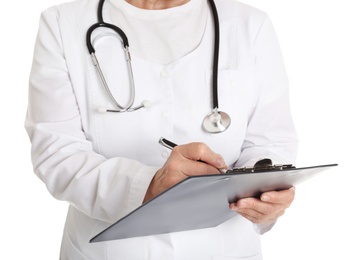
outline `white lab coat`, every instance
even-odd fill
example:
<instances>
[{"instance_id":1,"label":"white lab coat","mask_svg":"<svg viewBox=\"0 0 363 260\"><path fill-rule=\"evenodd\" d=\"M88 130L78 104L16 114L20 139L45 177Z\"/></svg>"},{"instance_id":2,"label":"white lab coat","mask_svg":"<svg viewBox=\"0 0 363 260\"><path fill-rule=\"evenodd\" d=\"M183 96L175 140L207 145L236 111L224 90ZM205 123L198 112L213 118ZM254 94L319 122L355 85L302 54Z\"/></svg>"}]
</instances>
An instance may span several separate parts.
<instances>
[{"instance_id":1,"label":"white lab coat","mask_svg":"<svg viewBox=\"0 0 363 260\"><path fill-rule=\"evenodd\" d=\"M113 107L104 89L86 48L85 39L86 31L96 20L97 0L77 0L45 10L41 17L30 80L29 104L26 122L26 128L32 143L32 159L35 173L46 185L50 193L57 199L68 201L70 205L61 248L61 259L159 259L262 259L259 234L271 228L252 224L244 218L238 216L215 228L90 244L89 239L120 218L141 205L147 188L153 176L166 160L170 152L158 144L159 137L164 136L179 144L195 141L204 142L216 152L222 154L229 167L250 165L262 158L269 157L276 163L289 163L294 162L297 142L289 108L287 79L277 40L269 18L262 12L240 3L228 0L217 0L221 33L219 67L219 107L231 115L232 123L228 130L220 134L208 134L202 130L201 123L205 115L211 111L211 85L213 41L213 21L209 15L205 34L199 47L181 59L166 65L157 64L132 57L136 88L136 105L147 99L151 101L151 107L130 113L98 113L98 106ZM103 71L111 87L121 103L128 99L127 82L128 77L121 44L111 34L96 41L95 46ZM101 28L96 34L106 34Z\"/></svg>"}]
</instances>

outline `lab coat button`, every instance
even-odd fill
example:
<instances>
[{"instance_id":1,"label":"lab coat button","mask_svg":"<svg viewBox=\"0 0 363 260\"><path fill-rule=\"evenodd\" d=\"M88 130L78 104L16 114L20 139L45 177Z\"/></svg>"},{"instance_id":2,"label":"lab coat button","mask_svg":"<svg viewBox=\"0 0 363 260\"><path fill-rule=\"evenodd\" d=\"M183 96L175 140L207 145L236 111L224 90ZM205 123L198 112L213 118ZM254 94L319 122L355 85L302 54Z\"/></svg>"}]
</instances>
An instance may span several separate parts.
<instances>
[{"instance_id":1,"label":"lab coat button","mask_svg":"<svg viewBox=\"0 0 363 260\"><path fill-rule=\"evenodd\" d=\"M165 118L169 116L169 111L163 111L161 114L161 116Z\"/></svg>"},{"instance_id":2,"label":"lab coat button","mask_svg":"<svg viewBox=\"0 0 363 260\"><path fill-rule=\"evenodd\" d=\"M230 83L231 86L236 86L236 81L235 80L231 80Z\"/></svg>"},{"instance_id":3,"label":"lab coat button","mask_svg":"<svg viewBox=\"0 0 363 260\"><path fill-rule=\"evenodd\" d=\"M163 71L160 73L160 77L163 78L165 78L169 77L169 72L165 71Z\"/></svg>"},{"instance_id":4,"label":"lab coat button","mask_svg":"<svg viewBox=\"0 0 363 260\"><path fill-rule=\"evenodd\" d=\"M165 151L161 153L162 158L166 159L167 157L168 159L168 153Z\"/></svg>"}]
</instances>

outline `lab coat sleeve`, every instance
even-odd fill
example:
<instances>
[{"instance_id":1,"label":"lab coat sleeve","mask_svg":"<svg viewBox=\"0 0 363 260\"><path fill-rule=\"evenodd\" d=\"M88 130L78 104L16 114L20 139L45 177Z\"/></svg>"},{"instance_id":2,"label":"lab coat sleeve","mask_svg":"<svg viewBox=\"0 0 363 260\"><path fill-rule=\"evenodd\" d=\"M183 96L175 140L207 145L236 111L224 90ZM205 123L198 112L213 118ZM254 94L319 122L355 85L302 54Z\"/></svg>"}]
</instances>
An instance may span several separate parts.
<instances>
[{"instance_id":1,"label":"lab coat sleeve","mask_svg":"<svg viewBox=\"0 0 363 260\"><path fill-rule=\"evenodd\" d=\"M241 153L235 166L252 166L259 160L265 158L270 158L274 164L287 163L294 163L296 158L297 146L297 137L290 110L289 99L288 81L278 41L270 19L266 16L256 36L254 44L255 54L254 97L254 103L252 111L249 116L247 130Z\"/></svg>"},{"instance_id":2,"label":"lab coat sleeve","mask_svg":"<svg viewBox=\"0 0 363 260\"><path fill-rule=\"evenodd\" d=\"M288 81L278 41L270 19L266 16L256 36L254 44L255 54L255 71L254 86L255 90L254 105L252 112L249 117L248 125L245 139L240 157L236 164L238 166L252 166L259 160L265 158L270 158L274 164L286 164L295 163L297 148L297 139L295 130L290 111L289 100ZM272 228L273 225L254 225L256 231L261 234Z\"/></svg>"},{"instance_id":3,"label":"lab coat sleeve","mask_svg":"<svg viewBox=\"0 0 363 260\"><path fill-rule=\"evenodd\" d=\"M32 144L31 154L35 173L45 184L50 193L57 199L67 201L79 210L93 218L112 223L134 209L141 204L148 186L157 169L144 165L139 162L122 158L107 158L94 152L92 144L87 138L83 130L78 105L68 71L62 45L62 36L59 29L58 15L55 9L49 9L43 13L40 21L39 30L35 46L34 55L29 87L29 102L25 125Z\"/></svg>"}]
</instances>

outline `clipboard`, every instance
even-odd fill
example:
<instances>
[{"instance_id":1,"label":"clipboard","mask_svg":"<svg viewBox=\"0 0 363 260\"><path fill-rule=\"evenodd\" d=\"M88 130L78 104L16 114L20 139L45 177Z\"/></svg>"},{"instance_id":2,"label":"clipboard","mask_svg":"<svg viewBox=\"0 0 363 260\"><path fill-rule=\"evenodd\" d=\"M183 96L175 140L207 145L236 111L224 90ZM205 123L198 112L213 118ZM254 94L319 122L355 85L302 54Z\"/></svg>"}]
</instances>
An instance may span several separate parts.
<instances>
[{"instance_id":1,"label":"clipboard","mask_svg":"<svg viewBox=\"0 0 363 260\"><path fill-rule=\"evenodd\" d=\"M264 192L269 191L287 189L315 176L325 170L330 169L339 164L328 164L308 167L296 168L291 165L273 165L256 169L255 167L236 168L228 170L226 174L192 176L187 178L145 203L101 232L90 240L90 243L152 235L214 227L224 222L238 214L229 209L229 204L236 201L241 198L250 197L257 197Z\"/></svg>"}]
</instances>

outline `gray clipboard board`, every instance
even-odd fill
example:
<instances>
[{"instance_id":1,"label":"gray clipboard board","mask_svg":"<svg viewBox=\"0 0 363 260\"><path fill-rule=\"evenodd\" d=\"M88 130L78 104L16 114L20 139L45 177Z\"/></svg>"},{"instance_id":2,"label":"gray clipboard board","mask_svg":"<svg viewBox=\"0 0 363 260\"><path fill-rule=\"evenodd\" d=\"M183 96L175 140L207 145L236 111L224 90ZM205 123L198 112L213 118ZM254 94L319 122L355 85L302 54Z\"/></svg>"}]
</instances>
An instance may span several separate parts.
<instances>
[{"instance_id":1,"label":"gray clipboard board","mask_svg":"<svg viewBox=\"0 0 363 260\"><path fill-rule=\"evenodd\" d=\"M337 164L331 164L300 168L291 168L280 170L275 170L247 173L234 171L230 174L206 175L189 177L180 182L139 207L104 230L90 240L90 243L143 236L214 227L224 222L238 214L229 209L229 204L241 198L248 197L255 197L266 191L279 190L287 189L300 183L330 168L337 166Z\"/></svg>"}]
</instances>

